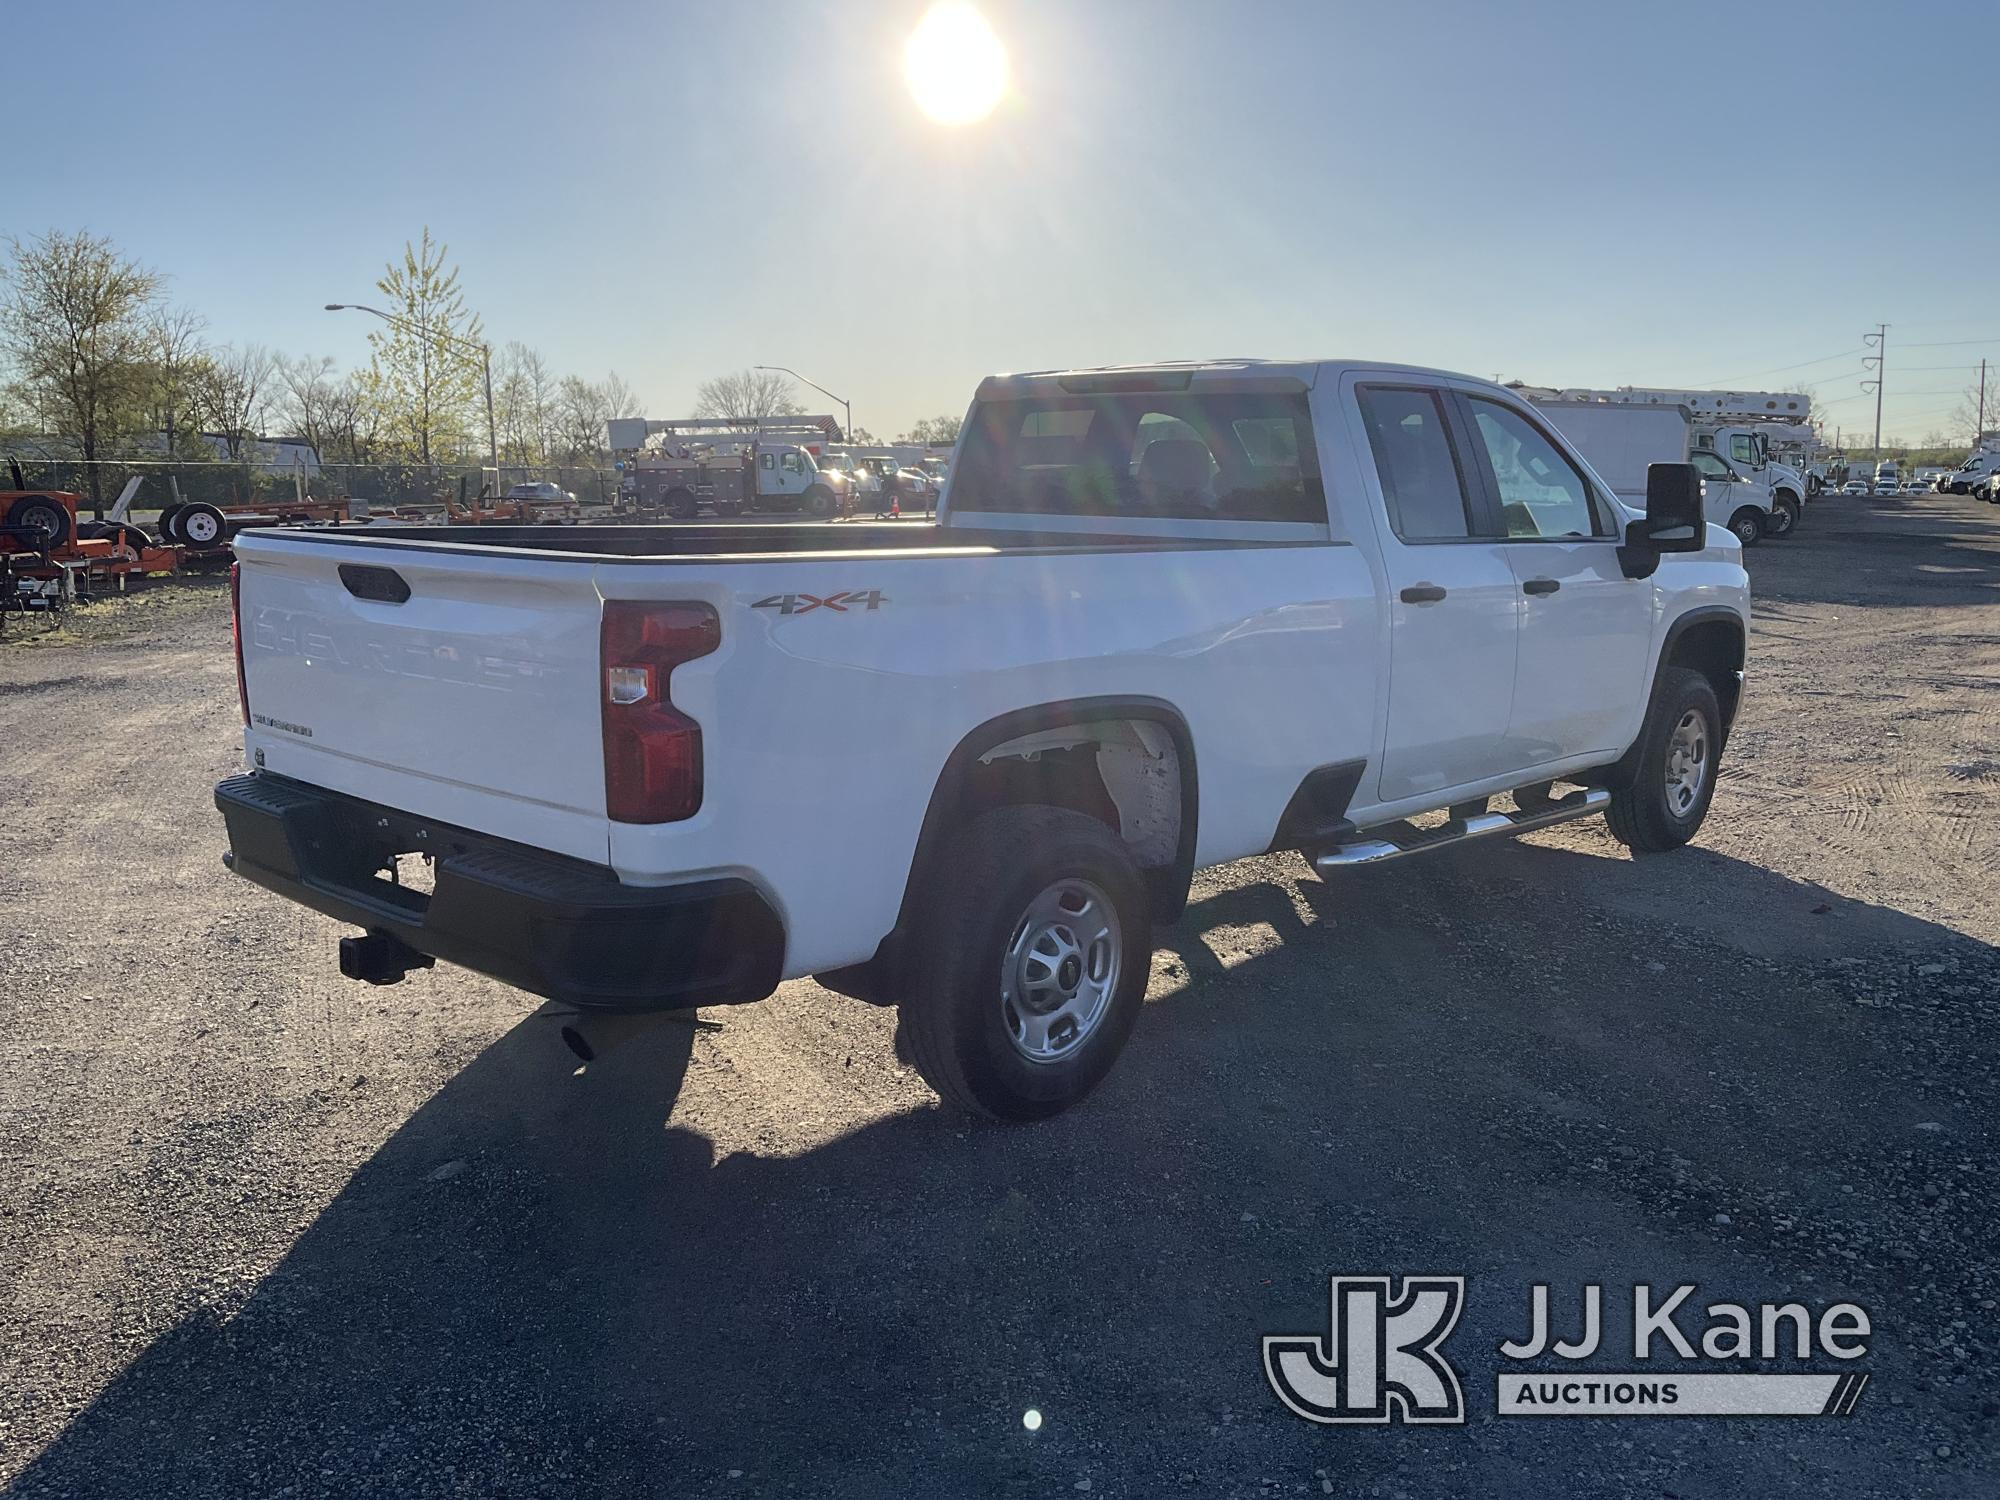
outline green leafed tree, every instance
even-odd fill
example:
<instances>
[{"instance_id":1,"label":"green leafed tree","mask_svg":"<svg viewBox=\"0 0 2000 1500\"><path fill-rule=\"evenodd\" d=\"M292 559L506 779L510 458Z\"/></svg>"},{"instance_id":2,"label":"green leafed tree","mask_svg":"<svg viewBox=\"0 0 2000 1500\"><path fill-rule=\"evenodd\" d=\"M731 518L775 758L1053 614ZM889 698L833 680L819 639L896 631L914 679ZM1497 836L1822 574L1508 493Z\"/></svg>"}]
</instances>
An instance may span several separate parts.
<instances>
[{"instance_id":1,"label":"green leafed tree","mask_svg":"<svg viewBox=\"0 0 2000 1500\"><path fill-rule=\"evenodd\" d=\"M434 242L427 227L419 243L407 243L401 261L391 262L377 285L387 302L383 309L397 320L369 334L373 352L369 383L380 412L383 444L392 451L426 466L468 451L481 392L482 324L464 301L457 266L446 267L447 246Z\"/></svg>"},{"instance_id":2,"label":"green leafed tree","mask_svg":"<svg viewBox=\"0 0 2000 1500\"><path fill-rule=\"evenodd\" d=\"M919 420L897 441L932 446L947 446L956 443L962 424L962 416L940 415Z\"/></svg>"},{"instance_id":3,"label":"green leafed tree","mask_svg":"<svg viewBox=\"0 0 2000 1500\"><path fill-rule=\"evenodd\" d=\"M72 234L53 231L36 240L9 239L9 257L0 272L0 345L13 369L15 402L45 429L73 438L88 466L93 503L101 508L103 499L98 461L121 433L146 419L152 368L148 318L160 291L160 277L122 255L109 241L82 230Z\"/></svg>"}]
</instances>

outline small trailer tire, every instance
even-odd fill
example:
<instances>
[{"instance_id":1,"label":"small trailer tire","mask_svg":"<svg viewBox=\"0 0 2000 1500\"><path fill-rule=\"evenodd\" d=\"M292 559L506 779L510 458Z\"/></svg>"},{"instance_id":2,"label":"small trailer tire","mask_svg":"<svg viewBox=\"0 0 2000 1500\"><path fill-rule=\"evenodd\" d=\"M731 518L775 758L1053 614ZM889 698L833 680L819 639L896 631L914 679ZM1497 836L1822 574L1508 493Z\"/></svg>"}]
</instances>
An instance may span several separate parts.
<instances>
[{"instance_id":1,"label":"small trailer tire","mask_svg":"<svg viewBox=\"0 0 2000 1500\"><path fill-rule=\"evenodd\" d=\"M45 535L49 548L59 547L70 538L71 520L69 512L61 502L46 495L27 495L14 501L7 511L6 522L7 526L39 531Z\"/></svg>"},{"instance_id":2,"label":"small trailer tire","mask_svg":"<svg viewBox=\"0 0 2000 1500\"><path fill-rule=\"evenodd\" d=\"M193 547L204 548L218 545L224 540L226 527L225 519L220 509L205 503L194 503L181 508L174 519L177 539Z\"/></svg>"}]
</instances>

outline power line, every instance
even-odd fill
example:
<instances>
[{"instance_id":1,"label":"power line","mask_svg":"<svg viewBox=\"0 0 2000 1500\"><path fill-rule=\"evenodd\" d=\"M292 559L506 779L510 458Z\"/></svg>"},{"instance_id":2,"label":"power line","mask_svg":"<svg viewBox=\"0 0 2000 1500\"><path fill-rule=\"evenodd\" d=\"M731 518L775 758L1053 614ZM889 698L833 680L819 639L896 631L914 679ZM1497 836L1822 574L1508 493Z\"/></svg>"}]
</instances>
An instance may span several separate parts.
<instances>
[{"instance_id":1,"label":"power line","mask_svg":"<svg viewBox=\"0 0 2000 1500\"><path fill-rule=\"evenodd\" d=\"M1759 379L1769 375L1788 372L1830 362L1838 359L1855 357L1866 351L1858 349L1848 349L1832 355L1728 379L1718 379L1699 382L1704 386L1729 387L1740 381Z\"/></svg>"},{"instance_id":2,"label":"power line","mask_svg":"<svg viewBox=\"0 0 2000 1500\"><path fill-rule=\"evenodd\" d=\"M1906 344L1900 347L1912 348L1983 346L2000 345L2000 335L1964 340L1938 341Z\"/></svg>"}]
</instances>

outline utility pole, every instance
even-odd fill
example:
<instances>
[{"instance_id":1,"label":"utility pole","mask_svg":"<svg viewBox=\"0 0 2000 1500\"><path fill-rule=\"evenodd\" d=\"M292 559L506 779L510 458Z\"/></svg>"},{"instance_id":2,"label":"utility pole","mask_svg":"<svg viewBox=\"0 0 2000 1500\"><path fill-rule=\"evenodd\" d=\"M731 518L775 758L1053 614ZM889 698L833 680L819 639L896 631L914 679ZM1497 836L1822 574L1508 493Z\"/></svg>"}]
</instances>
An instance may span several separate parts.
<instances>
[{"instance_id":1,"label":"utility pole","mask_svg":"<svg viewBox=\"0 0 2000 1500\"><path fill-rule=\"evenodd\" d=\"M1980 367L1978 406L1978 416L1973 441L1974 449L1978 447L1979 438L1984 430L1985 395L1987 360L1982 359Z\"/></svg>"},{"instance_id":2,"label":"utility pole","mask_svg":"<svg viewBox=\"0 0 2000 1500\"><path fill-rule=\"evenodd\" d=\"M1875 332L1864 336L1864 345L1874 347L1877 351L1875 355L1863 359L1864 368L1873 367L1876 373L1873 381L1865 380L1860 383L1865 392L1871 385L1877 398L1876 407L1873 449L1878 462L1881 454L1881 422L1883 395L1883 380L1886 352L1886 324L1880 324Z\"/></svg>"}]
</instances>

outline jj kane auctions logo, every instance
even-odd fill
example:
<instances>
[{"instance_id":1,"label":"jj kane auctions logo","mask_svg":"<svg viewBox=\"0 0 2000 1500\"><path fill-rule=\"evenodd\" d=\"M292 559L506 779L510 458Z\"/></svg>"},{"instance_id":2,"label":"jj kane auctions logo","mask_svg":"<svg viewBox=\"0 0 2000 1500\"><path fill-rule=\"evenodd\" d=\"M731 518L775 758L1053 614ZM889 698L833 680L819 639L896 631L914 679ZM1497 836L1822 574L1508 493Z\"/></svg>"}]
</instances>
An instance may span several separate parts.
<instances>
[{"instance_id":1,"label":"jj kane auctions logo","mask_svg":"<svg viewBox=\"0 0 2000 1500\"><path fill-rule=\"evenodd\" d=\"M1603 1287L1583 1286L1574 1338L1555 1335L1546 1283L1531 1288L1527 1337L1502 1341L1497 1353L1512 1366L1534 1361L1539 1369L1502 1368L1496 1375L1496 1413L1503 1416L1845 1416L1852 1412L1869 1378L1864 1371L1804 1372L1729 1369L1726 1361L1852 1361L1865 1357L1872 1328L1866 1309L1843 1301L1815 1313L1802 1302L1691 1305L1697 1288L1687 1283L1660 1292L1645 1282L1630 1288L1630 1361L1646 1368L1608 1371L1575 1366L1600 1352L1605 1324ZM1463 1276L1408 1276L1397 1289L1387 1276L1334 1276L1329 1281L1329 1321L1325 1335L1273 1335L1262 1339L1264 1373L1279 1401L1312 1423L1463 1423L1467 1414L1458 1372L1441 1352L1465 1308L1466 1286Z\"/></svg>"}]
</instances>

